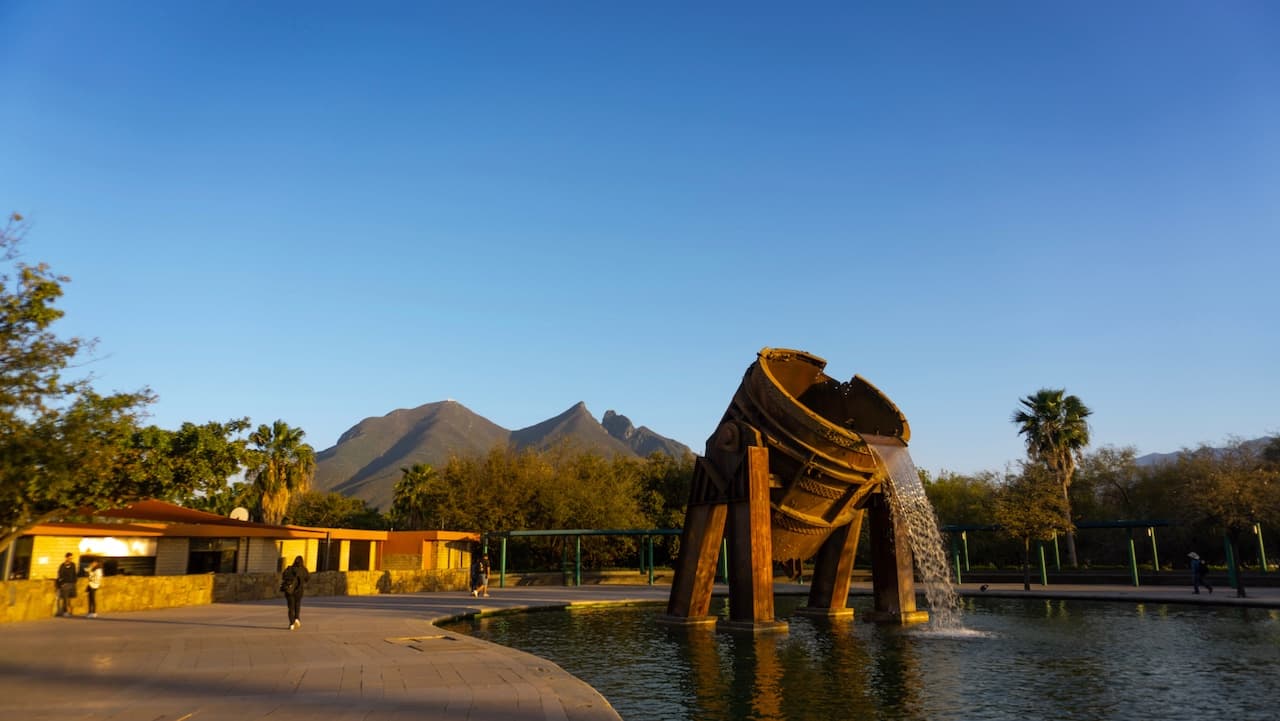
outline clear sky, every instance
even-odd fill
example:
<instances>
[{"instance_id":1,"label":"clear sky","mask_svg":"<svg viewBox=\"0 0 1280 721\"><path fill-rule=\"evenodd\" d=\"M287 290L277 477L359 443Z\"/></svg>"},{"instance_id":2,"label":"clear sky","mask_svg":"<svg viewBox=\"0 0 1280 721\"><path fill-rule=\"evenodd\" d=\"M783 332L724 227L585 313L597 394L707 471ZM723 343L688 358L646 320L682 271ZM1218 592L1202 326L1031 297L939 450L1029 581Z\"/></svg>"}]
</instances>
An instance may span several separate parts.
<instances>
[{"instance_id":1,"label":"clear sky","mask_svg":"<svg viewBox=\"0 0 1280 721\"><path fill-rule=\"evenodd\" d=\"M1024 454L1010 417L1019 399L1043 387L1064 387L1091 406L1094 445L1134 445L1141 454L1280 432L1280 249L1280 4L1270 2L576 3L73 2L0 0L0 209L30 218L24 256L70 276L59 332L100 338L92 371L100 391L154 389L153 421L164 427L238 417L300 425L318 451L362 419L451 397L507 429L525 428L583 401L597 418L610 408L700 451L757 351L766 346L804 349L827 359L831 376L863 375L897 403L913 426L912 455L923 469L998 470Z\"/></svg>"}]
</instances>

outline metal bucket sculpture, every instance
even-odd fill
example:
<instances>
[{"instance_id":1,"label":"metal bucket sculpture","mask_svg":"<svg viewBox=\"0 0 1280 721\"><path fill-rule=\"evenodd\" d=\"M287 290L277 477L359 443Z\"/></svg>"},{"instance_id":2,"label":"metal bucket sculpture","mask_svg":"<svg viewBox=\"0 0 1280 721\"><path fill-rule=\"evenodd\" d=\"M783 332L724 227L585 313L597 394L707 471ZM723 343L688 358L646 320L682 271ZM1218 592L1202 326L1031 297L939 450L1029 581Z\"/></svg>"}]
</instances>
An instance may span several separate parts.
<instances>
[{"instance_id":1,"label":"metal bucket sculpture","mask_svg":"<svg viewBox=\"0 0 1280 721\"><path fill-rule=\"evenodd\" d=\"M846 606L854 554L864 514L871 515L872 569L876 619L902 622L922 620L928 615L915 609L911 554L905 537L897 544L897 525L883 491L888 472L875 446L905 447L911 433L905 417L886 396L859 375L844 383L824 375L825 361L804 351L764 348L747 371L716 431L707 441L706 454L697 460L666 619L670 623L701 623L713 621L707 615L722 537L728 544L730 614L726 625L754 630L785 629L773 614L773 562L816 560L806 613L838 617L852 613Z\"/></svg>"}]
</instances>

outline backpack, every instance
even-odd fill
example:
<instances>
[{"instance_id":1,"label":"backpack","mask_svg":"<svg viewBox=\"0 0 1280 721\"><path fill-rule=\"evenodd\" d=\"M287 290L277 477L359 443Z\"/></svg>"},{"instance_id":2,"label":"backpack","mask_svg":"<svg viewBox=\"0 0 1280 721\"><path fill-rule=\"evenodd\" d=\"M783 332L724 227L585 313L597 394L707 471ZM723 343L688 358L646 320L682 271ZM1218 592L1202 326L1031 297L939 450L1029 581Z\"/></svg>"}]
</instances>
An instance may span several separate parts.
<instances>
[{"instance_id":1,"label":"backpack","mask_svg":"<svg viewBox=\"0 0 1280 721\"><path fill-rule=\"evenodd\" d=\"M297 574L291 566L284 572L279 589L281 593L290 594L295 592L299 584L299 580Z\"/></svg>"}]
</instances>

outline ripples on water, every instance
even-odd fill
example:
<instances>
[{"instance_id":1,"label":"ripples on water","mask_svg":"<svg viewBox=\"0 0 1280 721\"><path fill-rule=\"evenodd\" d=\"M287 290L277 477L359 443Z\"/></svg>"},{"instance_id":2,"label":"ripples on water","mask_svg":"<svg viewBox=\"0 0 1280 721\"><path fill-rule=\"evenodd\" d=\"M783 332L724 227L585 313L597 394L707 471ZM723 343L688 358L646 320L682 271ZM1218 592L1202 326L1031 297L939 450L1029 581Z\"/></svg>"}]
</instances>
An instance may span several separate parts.
<instances>
[{"instance_id":1,"label":"ripples on water","mask_svg":"<svg viewBox=\"0 0 1280 721\"><path fill-rule=\"evenodd\" d=\"M894 627L856 621L834 622L790 615L804 597L779 596L776 613L790 623L789 633L752 635L667 627L656 622L661 606L639 606L497 616L455 625L451 628L551 659L603 692L626 721L830 721L834 719L993 719L1225 719L1247 721L1280 718L1280 612L1257 609L985 598L963 600L966 628L941 631L928 626ZM858 616L869 611L869 599L857 597L853 604ZM727 613L718 599L712 612Z\"/></svg>"}]
</instances>

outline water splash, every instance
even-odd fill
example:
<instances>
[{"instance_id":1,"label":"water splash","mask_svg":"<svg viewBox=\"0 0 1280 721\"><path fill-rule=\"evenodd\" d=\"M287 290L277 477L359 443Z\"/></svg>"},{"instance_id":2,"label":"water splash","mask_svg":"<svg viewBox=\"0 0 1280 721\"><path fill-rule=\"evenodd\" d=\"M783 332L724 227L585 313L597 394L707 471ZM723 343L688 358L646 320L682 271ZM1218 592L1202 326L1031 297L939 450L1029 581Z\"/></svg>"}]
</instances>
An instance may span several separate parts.
<instances>
[{"instance_id":1,"label":"water splash","mask_svg":"<svg viewBox=\"0 0 1280 721\"><path fill-rule=\"evenodd\" d=\"M931 628L954 630L963 628L960 618L959 597L950 578L950 566L938 526L936 515L927 497L915 466L906 448L896 442L890 443L871 443L872 447L889 471L887 494L894 517L907 526L909 543L917 572L929 606Z\"/></svg>"}]
</instances>

